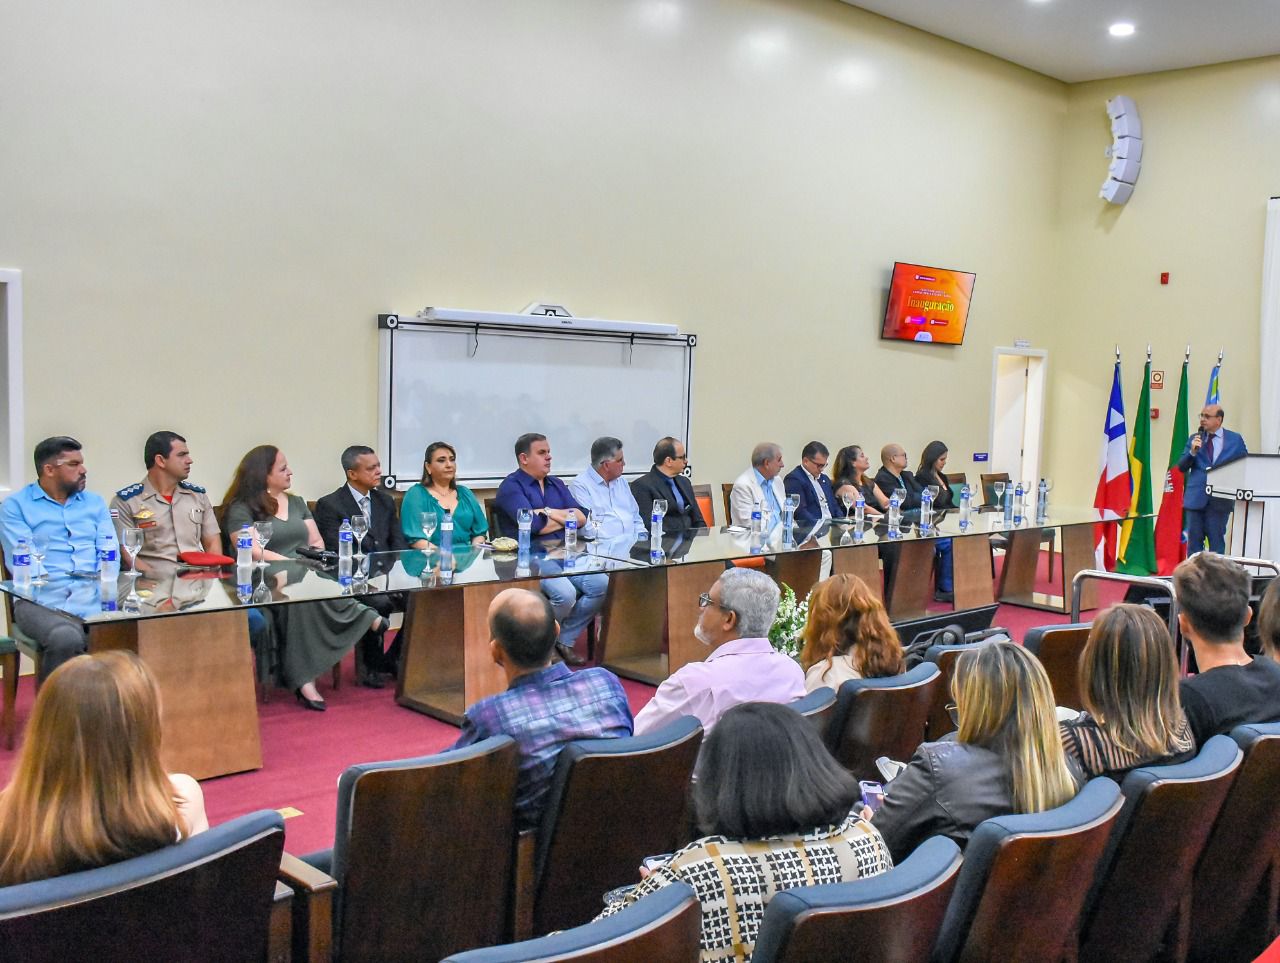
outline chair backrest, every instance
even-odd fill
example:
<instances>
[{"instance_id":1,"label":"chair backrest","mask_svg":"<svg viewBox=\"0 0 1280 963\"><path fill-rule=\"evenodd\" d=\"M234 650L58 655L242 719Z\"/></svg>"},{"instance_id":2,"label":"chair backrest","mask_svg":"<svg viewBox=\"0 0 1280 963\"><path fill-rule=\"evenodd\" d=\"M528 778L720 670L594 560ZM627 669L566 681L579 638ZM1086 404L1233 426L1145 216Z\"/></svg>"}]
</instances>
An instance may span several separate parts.
<instances>
[{"instance_id":1,"label":"chair backrest","mask_svg":"<svg viewBox=\"0 0 1280 963\"><path fill-rule=\"evenodd\" d=\"M999 482L1009 483L1010 477L1007 472L1000 472L998 473L984 473L980 474L980 481L982 489L984 502L984 506L993 506L997 504L997 501L994 489L994 483Z\"/></svg>"},{"instance_id":2,"label":"chair backrest","mask_svg":"<svg viewBox=\"0 0 1280 963\"><path fill-rule=\"evenodd\" d=\"M830 722L835 710L836 694L830 686L821 686L803 697L790 703L789 706L806 718L812 723L819 737L825 743Z\"/></svg>"},{"instance_id":3,"label":"chair backrest","mask_svg":"<svg viewBox=\"0 0 1280 963\"><path fill-rule=\"evenodd\" d=\"M880 780L874 761L882 755L901 762L909 760L925 737L926 726L940 680L939 668L931 662L924 662L905 673L892 677L849 680L840 687L834 713L830 723L828 743L833 755L859 779Z\"/></svg>"},{"instance_id":4,"label":"chair backrest","mask_svg":"<svg viewBox=\"0 0 1280 963\"><path fill-rule=\"evenodd\" d=\"M731 494L734 483L722 483L722 499L723 503L725 524L729 525L733 524L733 519L731 509Z\"/></svg>"},{"instance_id":5,"label":"chair backrest","mask_svg":"<svg viewBox=\"0 0 1280 963\"><path fill-rule=\"evenodd\" d=\"M836 958L833 947L864 948L866 956L901 963L928 963L956 883L962 860L959 848L952 840L939 836L928 839L899 864L880 876L843 883L797 887L776 894L767 905L752 958L755 963L818 963Z\"/></svg>"},{"instance_id":6,"label":"chair backrest","mask_svg":"<svg viewBox=\"0 0 1280 963\"><path fill-rule=\"evenodd\" d=\"M1128 773L1120 787L1125 801L1084 916L1079 959L1085 962L1146 961L1158 957L1163 937L1191 883L1192 875L1243 757L1236 743L1224 735L1209 739L1194 760L1178 765L1143 767Z\"/></svg>"},{"instance_id":7,"label":"chair backrest","mask_svg":"<svg viewBox=\"0 0 1280 963\"><path fill-rule=\"evenodd\" d=\"M683 883L673 883L607 918L556 934L509 945L476 950L448 957L443 963L550 963L555 960L576 963L636 963L640 961L670 961L674 963L694 963L699 959L701 922L700 904L691 887Z\"/></svg>"},{"instance_id":8,"label":"chair backrest","mask_svg":"<svg viewBox=\"0 0 1280 963\"><path fill-rule=\"evenodd\" d=\"M594 918L601 909L600 896L611 889L637 880L638 867L645 857L674 851L687 840L689 787L704 732L695 717L685 717L656 732L637 737L579 741L568 745L560 754L538 831L533 906L533 933L540 934L580 925Z\"/></svg>"},{"instance_id":9,"label":"chair backrest","mask_svg":"<svg viewBox=\"0 0 1280 963\"><path fill-rule=\"evenodd\" d=\"M438 959L453 952L508 940L515 832L514 815L518 751L510 736L497 736L463 749L410 759L351 766L340 776L332 873L339 885L334 917L334 956L345 960Z\"/></svg>"},{"instance_id":10,"label":"chair backrest","mask_svg":"<svg viewBox=\"0 0 1280 963\"><path fill-rule=\"evenodd\" d=\"M496 502L496 498L484 498L484 505L489 535L489 539L499 537L502 533L497 523Z\"/></svg>"},{"instance_id":11,"label":"chair backrest","mask_svg":"<svg viewBox=\"0 0 1280 963\"><path fill-rule=\"evenodd\" d=\"M1061 960L1075 932L1088 890L1123 802L1116 782L1103 777L1091 780L1071 802L1042 813L996 817L979 824L966 847L963 865L933 954L936 962Z\"/></svg>"},{"instance_id":12,"label":"chair backrest","mask_svg":"<svg viewBox=\"0 0 1280 963\"><path fill-rule=\"evenodd\" d=\"M1029 629L1024 638L1024 646L1040 660L1050 681L1056 705L1076 709L1084 709L1079 684L1079 668L1080 658L1089 634L1091 623L1074 623L1040 627Z\"/></svg>"},{"instance_id":13,"label":"chair backrest","mask_svg":"<svg viewBox=\"0 0 1280 963\"><path fill-rule=\"evenodd\" d=\"M715 527L714 503L710 484L696 484L692 486L695 498L707 527Z\"/></svg>"},{"instance_id":14,"label":"chair backrest","mask_svg":"<svg viewBox=\"0 0 1280 963\"><path fill-rule=\"evenodd\" d=\"M951 702L951 684L956 663L962 654L990 643L989 640L982 640L972 643L947 645L937 644L930 646L925 655L925 660L938 666L940 676L927 726L926 736L929 741L934 741L951 732L955 731L956 727L946 707Z\"/></svg>"},{"instance_id":15,"label":"chair backrest","mask_svg":"<svg viewBox=\"0 0 1280 963\"><path fill-rule=\"evenodd\" d=\"M967 483L967 473L963 472L957 473L944 473L944 476L952 493L954 503L959 506L963 488Z\"/></svg>"},{"instance_id":16,"label":"chair backrest","mask_svg":"<svg viewBox=\"0 0 1280 963\"><path fill-rule=\"evenodd\" d=\"M262 959L266 951L270 916L284 840L284 823L279 814L265 810L234 819L174 845L109 866L0 889L0 959L36 963L91 958L103 960Z\"/></svg>"},{"instance_id":17,"label":"chair backrest","mask_svg":"<svg viewBox=\"0 0 1280 963\"><path fill-rule=\"evenodd\" d=\"M1280 860L1280 809L1275 788L1280 785L1280 723L1241 725L1229 734L1245 754L1192 880L1191 959L1217 961L1252 960L1264 950L1275 926L1277 878L1277 864Z\"/></svg>"}]
</instances>

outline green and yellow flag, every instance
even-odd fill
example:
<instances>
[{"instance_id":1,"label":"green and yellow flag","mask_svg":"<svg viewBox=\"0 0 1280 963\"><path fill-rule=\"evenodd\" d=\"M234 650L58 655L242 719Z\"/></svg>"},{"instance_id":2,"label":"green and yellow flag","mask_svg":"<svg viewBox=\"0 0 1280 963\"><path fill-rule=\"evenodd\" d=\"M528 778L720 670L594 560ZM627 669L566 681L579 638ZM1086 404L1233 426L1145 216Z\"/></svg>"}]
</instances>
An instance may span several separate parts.
<instances>
[{"instance_id":1,"label":"green and yellow flag","mask_svg":"<svg viewBox=\"0 0 1280 963\"><path fill-rule=\"evenodd\" d=\"M1156 572L1156 565L1153 505L1151 492L1150 403L1151 362L1149 358L1145 367L1140 399L1134 422L1129 451L1129 466L1133 486L1129 514L1143 516L1139 518L1131 518L1122 523L1118 549L1116 571L1129 574L1150 575Z\"/></svg>"}]
</instances>

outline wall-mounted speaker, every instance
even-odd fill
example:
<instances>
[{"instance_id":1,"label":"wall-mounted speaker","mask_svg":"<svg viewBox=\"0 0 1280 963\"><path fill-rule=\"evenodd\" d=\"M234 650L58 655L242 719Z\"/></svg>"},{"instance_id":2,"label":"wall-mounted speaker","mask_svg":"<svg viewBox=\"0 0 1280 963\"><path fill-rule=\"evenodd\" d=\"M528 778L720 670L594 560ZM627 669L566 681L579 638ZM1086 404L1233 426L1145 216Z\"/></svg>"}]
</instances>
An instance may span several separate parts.
<instances>
[{"instance_id":1,"label":"wall-mounted speaker","mask_svg":"<svg viewBox=\"0 0 1280 963\"><path fill-rule=\"evenodd\" d=\"M1107 178L1100 191L1101 198L1112 204L1125 204L1131 196L1140 172L1143 153L1142 128L1136 105L1130 97L1120 95L1106 101L1106 110L1111 120L1112 144L1105 153L1110 159Z\"/></svg>"}]
</instances>

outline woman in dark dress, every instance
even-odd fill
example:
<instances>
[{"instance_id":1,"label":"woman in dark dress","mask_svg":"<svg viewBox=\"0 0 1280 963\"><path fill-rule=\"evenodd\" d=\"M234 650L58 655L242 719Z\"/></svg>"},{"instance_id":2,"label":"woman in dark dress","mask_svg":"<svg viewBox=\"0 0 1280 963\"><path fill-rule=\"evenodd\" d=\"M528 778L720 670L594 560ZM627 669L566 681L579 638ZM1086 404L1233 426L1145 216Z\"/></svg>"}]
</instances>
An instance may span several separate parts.
<instances>
[{"instance_id":1,"label":"woman in dark dress","mask_svg":"<svg viewBox=\"0 0 1280 963\"><path fill-rule=\"evenodd\" d=\"M938 490L933 506L935 511L952 508L955 504L953 493L946 478L944 471L948 456L948 448L943 442L937 440L929 442L922 453L920 463L915 473L915 479L923 487L936 486Z\"/></svg>"},{"instance_id":2,"label":"woman in dark dress","mask_svg":"<svg viewBox=\"0 0 1280 963\"><path fill-rule=\"evenodd\" d=\"M381 632L386 625L375 610L351 598L337 598L269 608L277 632L284 640L281 670L284 684L294 690L300 704L321 712L326 708L314 680L344 657L367 631ZM292 476L283 452L268 444L249 451L239 465L222 503L226 506L225 527L234 544L236 532L244 525L253 526L257 521L271 520L273 530L265 546L255 537L254 558L276 563L297 558L299 547L309 546L323 550L323 541L304 499L288 492Z\"/></svg>"},{"instance_id":3,"label":"woman in dark dress","mask_svg":"<svg viewBox=\"0 0 1280 963\"><path fill-rule=\"evenodd\" d=\"M843 495L848 494L852 500L859 491L863 494L867 516L878 516L888 510L888 499L875 484L873 476L869 475L870 461L863 449L856 445L849 445L838 450L833 466L833 489L837 498L843 502Z\"/></svg>"}]
</instances>

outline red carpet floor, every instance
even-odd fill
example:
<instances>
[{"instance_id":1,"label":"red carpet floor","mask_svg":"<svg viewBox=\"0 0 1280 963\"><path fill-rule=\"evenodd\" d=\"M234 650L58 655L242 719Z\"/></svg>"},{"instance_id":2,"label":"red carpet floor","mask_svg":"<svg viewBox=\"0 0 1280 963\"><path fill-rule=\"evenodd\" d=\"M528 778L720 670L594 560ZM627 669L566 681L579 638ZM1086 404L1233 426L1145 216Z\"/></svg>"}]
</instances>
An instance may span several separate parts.
<instances>
[{"instance_id":1,"label":"red carpet floor","mask_svg":"<svg viewBox=\"0 0 1280 963\"><path fill-rule=\"evenodd\" d=\"M286 691L273 691L270 702L259 707L264 764L262 770L203 781L202 785L211 822L219 822L256 809L293 809L300 814L288 817L286 845L296 855L331 845L335 818L337 778L351 764L424 755L448 747L457 739L458 729L395 705L392 689L372 690L354 685L350 657L344 666L342 687L335 691L326 682L320 686L330 708L324 714L303 710ZM1067 622L1067 616L1004 605L997 611L995 624L1008 628L1019 642L1030 627ZM34 690L31 677L24 677L19 685L18 720L20 734L29 713ZM652 687L623 680L634 713L652 698ZM0 750L0 785L7 781L16 753ZM1100 585L1102 604L1109 604L1123 595L1123 586ZM1043 559L1040 591L1049 591Z\"/></svg>"}]
</instances>

